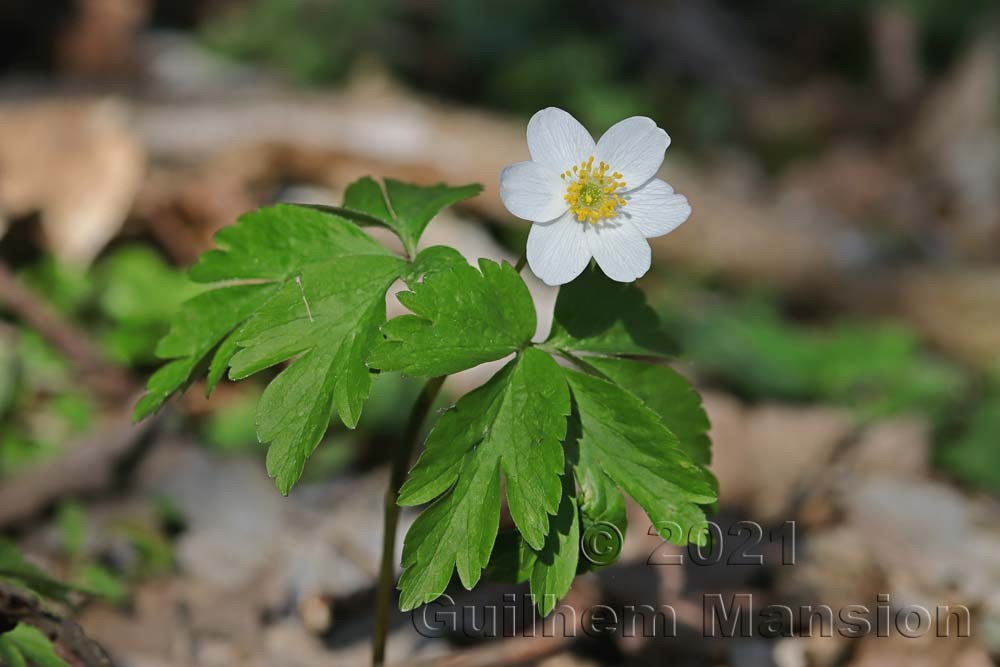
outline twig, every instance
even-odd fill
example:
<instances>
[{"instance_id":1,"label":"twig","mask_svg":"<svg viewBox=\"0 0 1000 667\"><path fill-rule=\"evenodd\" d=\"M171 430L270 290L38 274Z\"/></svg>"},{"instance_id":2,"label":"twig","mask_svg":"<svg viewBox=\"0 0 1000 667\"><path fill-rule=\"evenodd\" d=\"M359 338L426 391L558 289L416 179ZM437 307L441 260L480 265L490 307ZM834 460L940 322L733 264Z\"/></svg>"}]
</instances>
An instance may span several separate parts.
<instances>
[{"instance_id":1,"label":"twig","mask_svg":"<svg viewBox=\"0 0 1000 667\"><path fill-rule=\"evenodd\" d=\"M532 664L568 649L576 639L575 627L566 627L566 621L559 621L560 613L554 613L541 620L541 628L532 636L521 635L507 639L490 640L445 656L395 663L390 667L461 667L513 667L521 665ZM589 610L599 602L600 592L592 580L577 579L574 586L560 603L559 607L572 609L571 618L583 622Z\"/></svg>"},{"instance_id":2,"label":"twig","mask_svg":"<svg viewBox=\"0 0 1000 667\"><path fill-rule=\"evenodd\" d=\"M116 466L153 428L157 421L155 416L137 424L132 423L128 413L122 415L114 426L71 447L57 459L4 480L0 488L0 528L31 516L67 496L104 488L113 477Z\"/></svg>"},{"instance_id":3,"label":"twig","mask_svg":"<svg viewBox=\"0 0 1000 667\"><path fill-rule=\"evenodd\" d=\"M383 546L376 592L375 623L373 638L373 666L380 667L385 663L385 648L388 631L390 606L392 601L392 590L395 579L395 548L399 511L397 500L416 443L427 417L444 381L444 376L427 380L411 411L400 447L393 462L389 484L385 497Z\"/></svg>"},{"instance_id":4,"label":"twig","mask_svg":"<svg viewBox=\"0 0 1000 667\"><path fill-rule=\"evenodd\" d=\"M566 649L572 639L561 635L552 636L522 637L503 640L490 641L482 645L446 656L415 662L400 663L391 667L455 667L514 667L533 663L560 652Z\"/></svg>"},{"instance_id":5,"label":"twig","mask_svg":"<svg viewBox=\"0 0 1000 667\"><path fill-rule=\"evenodd\" d=\"M90 341L87 335L65 319L41 298L21 283L5 263L0 262L0 300L28 325L34 329L47 341L63 353L80 373L83 382L102 395L115 398L126 395L131 391L132 383L124 371L118 366L109 361Z\"/></svg>"},{"instance_id":6,"label":"twig","mask_svg":"<svg viewBox=\"0 0 1000 667\"><path fill-rule=\"evenodd\" d=\"M79 625L44 609L37 597L9 583L0 581L0 620L31 625L39 630L64 651L85 667L113 667L113 663L104 650L94 641L87 637Z\"/></svg>"}]
</instances>

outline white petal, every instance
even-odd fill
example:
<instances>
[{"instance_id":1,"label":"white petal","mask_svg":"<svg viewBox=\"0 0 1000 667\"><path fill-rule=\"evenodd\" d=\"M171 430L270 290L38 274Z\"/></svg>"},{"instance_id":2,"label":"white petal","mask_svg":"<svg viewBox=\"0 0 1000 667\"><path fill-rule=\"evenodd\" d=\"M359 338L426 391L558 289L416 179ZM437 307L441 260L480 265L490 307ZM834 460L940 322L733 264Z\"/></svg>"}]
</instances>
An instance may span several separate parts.
<instances>
[{"instance_id":1,"label":"white petal","mask_svg":"<svg viewBox=\"0 0 1000 667\"><path fill-rule=\"evenodd\" d=\"M659 179L653 179L643 186L626 195L627 203L620 211L619 216L631 221L646 238L661 236L672 231L688 219L692 209L686 197L675 193L670 185Z\"/></svg>"},{"instance_id":2,"label":"white petal","mask_svg":"<svg viewBox=\"0 0 1000 667\"><path fill-rule=\"evenodd\" d=\"M621 282L630 282L644 275L651 266L651 250L648 242L636 226L629 221L619 219L614 221L605 221L592 226L587 235L590 250L601 269L609 278Z\"/></svg>"},{"instance_id":3,"label":"white petal","mask_svg":"<svg viewBox=\"0 0 1000 667\"><path fill-rule=\"evenodd\" d=\"M670 137L650 118L637 116L625 119L612 126L599 140L597 146L597 158L609 164L612 170L622 173L626 184L626 191L640 187L656 174L664 158L664 154L670 143Z\"/></svg>"},{"instance_id":4,"label":"white petal","mask_svg":"<svg viewBox=\"0 0 1000 667\"><path fill-rule=\"evenodd\" d=\"M568 213L558 219L544 224L532 224L527 242L527 259L532 272L545 283L552 286L564 284L571 281L579 275L587 265L591 257L587 236L588 223L580 223L572 214Z\"/></svg>"},{"instance_id":5,"label":"white petal","mask_svg":"<svg viewBox=\"0 0 1000 667\"><path fill-rule=\"evenodd\" d=\"M555 168L560 173L596 154L595 142L587 130L570 114L560 108L550 107L539 111L532 116L527 127L527 141L532 160Z\"/></svg>"},{"instance_id":6,"label":"white petal","mask_svg":"<svg viewBox=\"0 0 1000 667\"><path fill-rule=\"evenodd\" d=\"M568 210L568 205L564 198L566 186L556 169L534 162L522 162L509 165L502 170L500 181L500 196L506 208L514 215L524 219L541 222L554 220Z\"/></svg>"}]
</instances>

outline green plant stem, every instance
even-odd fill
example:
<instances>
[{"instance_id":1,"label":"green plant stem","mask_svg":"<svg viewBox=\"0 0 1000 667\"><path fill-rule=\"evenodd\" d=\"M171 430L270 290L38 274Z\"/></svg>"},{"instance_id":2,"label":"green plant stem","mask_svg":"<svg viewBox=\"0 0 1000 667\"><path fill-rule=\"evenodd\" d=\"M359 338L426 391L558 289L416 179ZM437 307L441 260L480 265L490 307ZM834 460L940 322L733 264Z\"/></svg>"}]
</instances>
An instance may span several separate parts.
<instances>
[{"instance_id":1,"label":"green plant stem","mask_svg":"<svg viewBox=\"0 0 1000 667\"><path fill-rule=\"evenodd\" d=\"M527 260L526 251L520 257L515 266L516 272L520 273L526 265Z\"/></svg>"},{"instance_id":2,"label":"green plant stem","mask_svg":"<svg viewBox=\"0 0 1000 667\"><path fill-rule=\"evenodd\" d=\"M393 589L395 581L395 549L399 510L396 500L407 471L415 446L431 408L446 377L440 376L427 381L412 408L405 429L402 441L393 461L389 484L385 496L383 545L375 601L375 622L372 642L373 648L373 667L381 667L385 662L385 651Z\"/></svg>"}]
</instances>

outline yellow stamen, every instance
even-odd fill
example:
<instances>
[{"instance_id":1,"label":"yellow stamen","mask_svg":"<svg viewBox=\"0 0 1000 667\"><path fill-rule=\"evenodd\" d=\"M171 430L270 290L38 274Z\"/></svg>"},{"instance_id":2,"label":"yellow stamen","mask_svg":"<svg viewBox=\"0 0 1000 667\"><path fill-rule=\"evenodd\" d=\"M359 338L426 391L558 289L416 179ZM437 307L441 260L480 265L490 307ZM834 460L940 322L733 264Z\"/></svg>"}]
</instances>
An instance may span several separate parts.
<instances>
[{"instance_id":1,"label":"yellow stamen","mask_svg":"<svg viewBox=\"0 0 1000 667\"><path fill-rule=\"evenodd\" d=\"M611 167L602 160L594 169L594 156L589 158L560 175L564 180L570 179L564 199L569 205L571 211L578 221L595 224L601 220L614 217L617 213L617 209L626 205L626 200L618 193L626 187L622 174L618 172L608 173Z\"/></svg>"}]
</instances>

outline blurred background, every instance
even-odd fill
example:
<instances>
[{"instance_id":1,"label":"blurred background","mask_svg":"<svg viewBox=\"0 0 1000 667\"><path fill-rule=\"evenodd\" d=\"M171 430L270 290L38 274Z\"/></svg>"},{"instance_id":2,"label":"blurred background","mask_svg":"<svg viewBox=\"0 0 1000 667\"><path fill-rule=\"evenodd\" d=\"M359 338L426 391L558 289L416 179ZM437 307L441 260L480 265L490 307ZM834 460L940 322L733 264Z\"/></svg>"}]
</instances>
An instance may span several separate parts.
<instances>
[{"instance_id":1,"label":"blurred background","mask_svg":"<svg viewBox=\"0 0 1000 667\"><path fill-rule=\"evenodd\" d=\"M397 614L388 652L393 664L508 665L951 666L982 667L1000 657L1000 34L1000 11L991 0L643 1L401 0L1 0L0 13L0 533L50 572L103 593L72 613L124 665L366 665L386 469L417 385L391 377L380 380L356 432L333 425L290 498L282 498L265 475L252 414L266 377L220 386L209 402L197 385L156 419L132 427L128 414L145 377L158 365L152 351L178 304L197 291L183 271L243 211L278 200L338 203L346 183L366 173L421 182L485 183L485 194L439 216L424 238L456 245L469 257L518 257L527 225L505 213L496 192L501 167L527 157L523 128L531 112L555 104L578 116L595 135L629 114L651 115L673 138L661 176L690 198L695 213L677 232L653 241L654 268L641 284L684 350L677 366L705 392L722 495L717 521L724 532L742 520L782 532L794 521L795 565L774 541L763 540L763 565L714 565L678 549L686 565L654 564L675 553L647 534L649 520L635 511L620 563L578 580L566 603L574 607L671 604L679 613L677 638L556 637L471 640L453 632L428 640ZM890 594L892 608L965 604L972 612L972 637L764 637L731 640L702 638L702 600L714 594L753 593L755 604L876 605L878 594ZM453 586L456 604L497 603L510 588L488 583L471 594ZM444 405L489 375L481 369L450 380ZM555 294L532 280L545 329ZM744 541L727 535L720 547L728 555Z\"/></svg>"}]
</instances>

